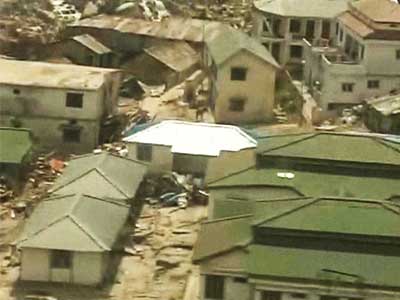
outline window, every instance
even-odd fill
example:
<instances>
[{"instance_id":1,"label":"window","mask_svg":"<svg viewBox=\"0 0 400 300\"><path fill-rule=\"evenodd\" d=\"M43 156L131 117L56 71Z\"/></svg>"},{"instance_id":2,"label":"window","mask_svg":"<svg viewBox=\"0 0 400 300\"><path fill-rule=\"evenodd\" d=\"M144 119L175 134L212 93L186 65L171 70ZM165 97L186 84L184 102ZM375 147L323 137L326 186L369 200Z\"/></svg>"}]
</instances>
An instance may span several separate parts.
<instances>
[{"instance_id":1,"label":"window","mask_svg":"<svg viewBox=\"0 0 400 300\"><path fill-rule=\"evenodd\" d=\"M72 252L68 251L60 250L53 250L51 253L51 267L53 268L66 269L70 269L72 265Z\"/></svg>"},{"instance_id":2,"label":"window","mask_svg":"<svg viewBox=\"0 0 400 300\"><path fill-rule=\"evenodd\" d=\"M396 59L399 60L400 60L400 49L396 50Z\"/></svg>"},{"instance_id":3,"label":"window","mask_svg":"<svg viewBox=\"0 0 400 300\"><path fill-rule=\"evenodd\" d=\"M148 144L137 144L137 154L136 156L138 160L147 161L151 161L152 159L152 145Z\"/></svg>"},{"instance_id":4,"label":"window","mask_svg":"<svg viewBox=\"0 0 400 300\"><path fill-rule=\"evenodd\" d=\"M241 98L232 98L231 100L230 98L229 109L230 111L239 112L243 111L244 109L245 103L245 99Z\"/></svg>"},{"instance_id":5,"label":"window","mask_svg":"<svg viewBox=\"0 0 400 300\"><path fill-rule=\"evenodd\" d=\"M324 296L320 296L320 300L340 300L340 297L334 296L322 295Z\"/></svg>"},{"instance_id":6,"label":"window","mask_svg":"<svg viewBox=\"0 0 400 300\"><path fill-rule=\"evenodd\" d=\"M281 292L273 291L263 291L262 294L262 300L281 300L282 298L282 294Z\"/></svg>"},{"instance_id":7,"label":"window","mask_svg":"<svg viewBox=\"0 0 400 300\"><path fill-rule=\"evenodd\" d=\"M379 89L380 85L380 81L378 80L368 80L367 83L367 87L370 89Z\"/></svg>"},{"instance_id":8,"label":"window","mask_svg":"<svg viewBox=\"0 0 400 300\"><path fill-rule=\"evenodd\" d=\"M344 33L343 35L343 31L344 30L340 29L339 34L339 41L342 42L343 41Z\"/></svg>"},{"instance_id":9,"label":"window","mask_svg":"<svg viewBox=\"0 0 400 300\"><path fill-rule=\"evenodd\" d=\"M322 24L322 31L321 36L324 38L329 39L330 35L330 31L331 25L329 21L323 21Z\"/></svg>"},{"instance_id":10,"label":"window","mask_svg":"<svg viewBox=\"0 0 400 300\"><path fill-rule=\"evenodd\" d=\"M345 92L353 92L354 84L355 83L342 83L342 91Z\"/></svg>"},{"instance_id":11,"label":"window","mask_svg":"<svg viewBox=\"0 0 400 300\"><path fill-rule=\"evenodd\" d=\"M291 33L299 33L301 29L301 22L299 20L291 19L290 22L290 29L289 29Z\"/></svg>"},{"instance_id":12,"label":"window","mask_svg":"<svg viewBox=\"0 0 400 300\"><path fill-rule=\"evenodd\" d=\"M66 107L81 108L83 107L83 94L81 93L68 92L67 94L66 103Z\"/></svg>"},{"instance_id":13,"label":"window","mask_svg":"<svg viewBox=\"0 0 400 300\"><path fill-rule=\"evenodd\" d=\"M294 45L290 47L290 56L293 58L302 58L303 54L303 47L298 45Z\"/></svg>"},{"instance_id":14,"label":"window","mask_svg":"<svg viewBox=\"0 0 400 300\"><path fill-rule=\"evenodd\" d=\"M231 69L231 80L240 81L244 81L246 80L247 70L246 68L236 67L235 67Z\"/></svg>"},{"instance_id":15,"label":"window","mask_svg":"<svg viewBox=\"0 0 400 300\"><path fill-rule=\"evenodd\" d=\"M14 95L18 95L22 92L18 89L16 88L14 90L13 88L13 93Z\"/></svg>"},{"instance_id":16,"label":"window","mask_svg":"<svg viewBox=\"0 0 400 300\"><path fill-rule=\"evenodd\" d=\"M246 283L248 282L247 278L241 277L234 277L233 280L235 283Z\"/></svg>"},{"instance_id":17,"label":"window","mask_svg":"<svg viewBox=\"0 0 400 300\"><path fill-rule=\"evenodd\" d=\"M291 296L291 298L298 299L306 299L307 297L307 295L302 293L292 293Z\"/></svg>"},{"instance_id":18,"label":"window","mask_svg":"<svg viewBox=\"0 0 400 300\"><path fill-rule=\"evenodd\" d=\"M63 132L63 141L67 143L79 143L80 141L81 130L80 128L76 128L64 127Z\"/></svg>"},{"instance_id":19,"label":"window","mask_svg":"<svg viewBox=\"0 0 400 300\"><path fill-rule=\"evenodd\" d=\"M210 275L206 275L205 282L205 298L208 299L223 299L224 297L224 277L220 276Z\"/></svg>"}]
</instances>

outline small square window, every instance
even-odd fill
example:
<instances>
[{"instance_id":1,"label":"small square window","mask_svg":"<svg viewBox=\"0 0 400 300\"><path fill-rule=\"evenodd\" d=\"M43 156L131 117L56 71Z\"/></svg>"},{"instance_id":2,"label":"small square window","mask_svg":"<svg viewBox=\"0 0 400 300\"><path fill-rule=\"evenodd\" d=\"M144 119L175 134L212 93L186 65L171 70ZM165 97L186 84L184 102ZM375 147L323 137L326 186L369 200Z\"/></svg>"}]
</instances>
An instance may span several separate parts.
<instances>
[{"instance_id":1,"label":"small square window","mask_svg":"<svg viewBox=\"0 0 400 300\"><path fill-rule=\"evenodd\" d=\"M247 76L247 70L248 69L239 67L235 67L231 69L231 80L238 81L245 81Z\"/></svg>"},{"instance_id":2,"label":"small square window","mask_svg":"<svg viewBox=\"0 0 400 300\"><path fill-rule=\"evenodd\" d=\"M83 94L81 93L77 93L69 92L67 93L66 102L66 107L81 108L83 107Z\"/></svg>"},{"instance_id":3,"label":"small square window","mask_svg":"<svg viewBox=\"0 0 400 300\"><path fill-rule=\"evenodd\" d=\"M353 92L354 87L354 83L342 83L342 90L343 92L347 92L349 93Z\"/></svg>"},{"instance_id":4,"label":"small square window","mask_svg":"<svg viewBox=\"0 0 400 300\"><path fill-rule=\"evenodd\" d=\"M293 58L302 58L303 56L303 47L298 45L294 45L290 47L290 56Z\"/></svg>"},{"instance_id":5,"label":"small square window","mask_svg":"<svg viewBox=\"0 0 400 300\"><path fill-rule=\"evenodd\" d=\"M299 33L301 29L301 22L300 20L292 19L290 21L290 32L293 33Z\"/></svg>"},{"instance_id":6,"label":"small square window","mask_svg":"<svg viewBox=\"0 0 400 300\"><path fill-rule=\"evenodd\" d=\"M368 80L367 85L368 88L371 89L379 89L380 85L380 81L378 80Z\"/></svg>"},{"instance_id":7,"label":"small square window","mask_svg":"<svg viewBox=\"0 0 400 300\"><path fill-rule=\"evenodd\" d=\"M340 300L340 297L336 296L334 296L322 295L321 297L320 295L320 300Z\"/></svg>"},{"instance_id":8,"label":"small square window","mask_svg":"<svg viewBox=\"0 0 400 300\"><path fill-rule=\"evenodd\" d=\"M78 143L80 142L80 138L81 132L80 128L69 128L67 127L63 129L63 141L67 143Z\"/></svg>"},{"instance_id":9,"label":"small square window","mask_svg":"<svg viewBox=\"0 0 400 300\"><path fill-rule=\"evenodd\" d=\"M205 282L205 298L207 299L211 299L220 300L224 299L224 276L206 275Z\"/></svg>"},{"instance_id":10,"label":"small square window","mask_svg":"<svg viewBox=\"0 0 400 300\"><path fill-rule=\"evenodd\" d=\"M245 101L245 99L241 98L232 98L234 99L230 99L229 106L229 110L232 111L236 112L240 112L244 111Z\"/></svg>"},{"instance_id":11,"label":"small square window","mask_svg":"<svg viewBox=\"0 0 400 300\"><path fill-rule=\"evenodd\" d=\"M243 277L234 277L233 280L235 283L246 283L248 282L247 278Z\"/></svg>"},{"instance_id":12,"label":"small square window","mask_svg":"<svg viewBox=\"0 0 400 300\"><path fill-rule=\"evenodd\" d=\"M70 269L72 265L72 252L68 251L60 250L53 250L51 253L51 266L52 268L61 269Z\"/></svg>"},{"instance_id":13,"label":"small square window","mask_svg":"<svg viewBox=\"0 0 400 300\"><path fill-rule=\"evenodd\" d=\"M292 293L291 296L291 298L298 299L307 299L307 295L302 293Z\"/></svg>"},{"instance_id":14,"label":"small square window","mask_svg":"<svg viewBox=\"0 0 400 300\"><path fill-rule=\"evenodd\" d=\"M138 160L145 161L151 161L152 159L152 145L148 144L137 144L137 152L136 156Z\"/></svg>"},{"instance_id":15,"label":"small square window","mask_svg":"<svg viewBox=\"0 0 400 300\"><path fill-rule=\"evenodd\" d=\"M400 60L400 49L396 50L396 59L399 60Z\"/></svg>"},{"instance_id":16,"label":"small square window","mask_svg":"<svg viewBox=\"0 0 400 300\"><path fill-rule=\"evenodd\" d=\"M282 298L282 293L277 291L263 291L262 294L262 300L281 300Z\"/></svg>"},{"instance_id":17,"label":"small square window","mask_svg":"<svg viewBox=\"0 0 400 300\"><path fill-rule=\"evenodd\" d=\"M14 90L13 88L13 94L16 95L20 95L21 92L20 89L15 88Z\"/></svg>"}]
</instances>

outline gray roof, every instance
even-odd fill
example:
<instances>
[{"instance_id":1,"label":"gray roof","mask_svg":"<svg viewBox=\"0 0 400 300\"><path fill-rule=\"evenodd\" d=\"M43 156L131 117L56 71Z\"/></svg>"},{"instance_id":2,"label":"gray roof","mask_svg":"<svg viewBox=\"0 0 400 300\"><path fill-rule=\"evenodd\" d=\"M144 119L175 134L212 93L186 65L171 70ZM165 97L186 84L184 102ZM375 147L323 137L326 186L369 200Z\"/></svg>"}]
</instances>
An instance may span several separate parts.
<instances>
[{"instance_id":1,"label":"gray roof","mask_svg":"<svg viewBox=\"0 0 400 300\"><path fill-rule=\"evenodd\" d=\"M23 162L25 158L29 155L32 149L32 134L29 129L15 128L2 127L0 130L0 163L11 163L18 164Z\"/></svg>"},{"instance_id":2,"label":"gray roof","mask_svg":"<svg viewBox=\"0 0 400 300\"><path fill-rule=\"evenodd\" d=\"M260 0L254 2L254 5L258 10L269 13L282 16L304 17L327 18L333 18L339 14L347 10L349 0Z\"/></svg>"},{"instance_id":3,"label":"gray roof","mask_svg":"<svg viewBox=\"0 0 400 300\"><path fill-rule=\"evenodd\" d=\"M210 54L216 65L221 65L234 55L240 51L245 50L257 56L261 59L275 67L280 68L279 64L275 60L267 49L263 45L253 38L250 37L244 33L226 26L225 30L221 31L221 33L213 37L209 38L206 37L206 43Z\"/></svg>"},{"instance_id":4,"label":"gray roof","mask_svg":"<svg viewBox=\"0 0 400 300\"><path fill-rule=\"evenodd\" d=\"M380 112L385 116L394 115L400 114L400 94L396 94L398 95L390 95L381 97L367 101L367 104L371 106L376 110Z\"/></svg>"},{"instance_id":5,"label":"gray roof","mask_svg":"<svg viewBox=\"0 0 400 300\"><path fill-rule=\"evenodd\" d=\"M88 48L94 52L98 54L103 54L112 52L111 51L111 50L89 34L84 34L78 36L72 37L72 41L73 40L79 43Z\"/></svg>"},{"instance_id":6,"label":"gray roof","mask_svg":"<svg viewBox=\"0 0 400 300\"><path fill-rule=\"evenodd\" d=\"M63 175L58 178L53 186L52 193L59 194L83 193L98 197L116 199L129 199L134 197L138 188L144 177L147 171L147 164L105 152L100 154L90 154L77 157L68 162L68 167L65 168Z\"/></svg>"},{"instance_id":7,"label":"gray roof","mask_svg":"<svg viewBox=\"0 0 400 300\"><path fill-rule=\"evenodd\" d=\"M65 250L74 251L97 252L110 251L117 240L120 232L125 224L129 214L129 206L114 201L97 198L86 195L75 194L50 198L40 203L36 208L26 223L22 234L22 238L17 243L18 247Z\"/></svg>"}]
</instances>

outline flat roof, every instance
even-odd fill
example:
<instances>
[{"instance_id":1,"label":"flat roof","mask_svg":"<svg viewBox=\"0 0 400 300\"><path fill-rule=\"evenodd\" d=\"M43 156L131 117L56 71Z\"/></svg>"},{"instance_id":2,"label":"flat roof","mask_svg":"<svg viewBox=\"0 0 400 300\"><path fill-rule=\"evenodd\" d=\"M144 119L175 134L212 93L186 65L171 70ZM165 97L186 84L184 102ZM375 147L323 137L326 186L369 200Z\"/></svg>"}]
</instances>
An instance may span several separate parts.
<instances>
[{"instance_id":1,"label":"flat roof","mask_svg":"<svg viewBox=\"0 0 400 300\"><path fill-rule=\"evenodd\" d=\"M398 95L389 95L381 97L367 101L367 104L371 106L376 110L380 112L385 116L400 114L400 94L396 94Z\"/></svg>"},{"instance_id":2,"label":"flat roof","mask_svg":"<svg viewBox=\"0 0 400 300\"><path fill-rule=\"evenodd\" d=\"M95 90L102 86L105 81L105 74L109 74L115 72L120 72L118 70L67 64L60 64L41 62L10 60L0 59L0 84L43 87L54 88L64 88L82 90Z\"/></svg>"},{"instance_id":3,"label":"flat roof","mask_svg":"<svg viewBox=\"0 0 400 300\"><path fill-rule=\"evenodd\" d=\"M142 143L147 144L171 146L171 152L175 153L210 156L219 156L221 151L238 151L251 148L256 148L257 142L238 127L229 125L225 125L189 122L173 120L167 120L162 122L130 136L123 139L125 142Z\"/></svg>"}]
</instances>

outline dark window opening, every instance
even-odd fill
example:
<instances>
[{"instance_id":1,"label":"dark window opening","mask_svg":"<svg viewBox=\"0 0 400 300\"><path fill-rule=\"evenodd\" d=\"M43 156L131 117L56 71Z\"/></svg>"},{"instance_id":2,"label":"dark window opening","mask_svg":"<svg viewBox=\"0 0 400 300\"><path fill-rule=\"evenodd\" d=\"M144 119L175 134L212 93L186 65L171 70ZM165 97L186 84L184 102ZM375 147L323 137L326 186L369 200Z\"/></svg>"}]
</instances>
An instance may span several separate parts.
<instances>
[{"instance_id":1,"label":"dark window opening","mask_svg":"<svg viewBox=\"0 0 400 300\"><path fill-rule=\"evenodd\" d=\"M224 277L220 276L210 275L206 275L205 282L205 298L210 299L223 299L224 297Z\"/></svg>"},{"instance_id":2,"label":"dark window opening","mask_svg":"<svg viewBox=\"0 0 400 300\"><path fill-rule=\"evenodd\" d=\"M21 92L20 89L15 89L17 88L13 89L13 94L16 95L20 95Z\"/></svg>"},{"instance_id":3,"label":"dark window opening","mask_svg":"<svg viewBox=\"0 0 400 300\"><path fill-rule=\"evenodd\" d=\"M314 37L315 31L315 21L312 20L308 20L306 23L306 31L305 35L306 39L310 41L311 42Z\"/></svg>"},{"instance_id":4,"label":"dark window opening","mask_svg":"<svg viewBox=\"0 0 400 300\"><path fill-rule=\"evenodd\" d=\"M353 92L354 87L354 83L342 83L342 91L345 92Z\"/></svg>"},{"instance_id":5,"label":"dark window opening","mask_svg":"<svg viewBox=\"0 0 400 300\"><path fill-rule=\"evenodd\" d=\"M280 36L280 34L281 20L279 19L275 19L273 23L273 31L275 35Z\"/></svg>"},{"instance_id":6,"label":"dark window opening","mask_svg":"<svg viewBox=\"0 0 400 300\"><path fill-rule=\"evenodd\" d=\"M380 85L380 81L378 80L368 80L367 85L368 88L371 89L379 89Z\"/></svg>"},{"instance_id":7,"label":"dark window opening","mask_svg":"<svg viewBox=\"0 0 400 300\"><path fill-rule=\"evenodd\" d=\"M243 111L244 109L245 103L245 99L239 98L232 98L234 99L230 99L229 108L230 111L239 112Z\"/></svg>"},{"instance_id":8,"label":"dark window opening","mask_svg":"<svg viewBox=\"0 0 400 300\"><path fill-rule=\"evenodd\" d=\"M78 143L80 142L81 130L80 128L71 128L65 127L63 130L63 141L67 143Z\"/></svg>"},{"instance_id":9,"label":"dark window opening","mask_svg":"<svg viewBox=\"0 0 400 300\"><path fill-rule=\"evenodd\" d=\"M246 79L247 74L247 70L248 69L239 67L235 67L231 69L231 80L240 81L245 81Z\"/></svg>"},{"instance_id":10,"label":"dark window opening","mask_svg":"<svg viewBox=\"0 0 400 300\"><path fill-rule=\"evenodd\" d=\"M136 156L138 160L147 161L151 161L152 159L152 145L148 144L137 144L137 154Z\"/></svg>"},{"instance_id":11,"label":"dark window opening","mask_svg":"<svg viewBox=\"0 0 400 300\"><path fill-rule=\"evenodd\" d=\"M339 41L343 41L343 35L344 37L343 31L344 30L340 29L339 34Z\"/></svg>"},{"instance_id":12,"label":"dark window opening","mask_svg":"<svg viewBox=\"0 0 400 300\"><path fill-rule=\"evenodd\" d=\"M301 29L301 21L293 19L291 19L290 22L290 27L289 29L291 33L299 33Z\"/></svg>"},{"instance_id":13,"label":"dark window opening","mask_svg":"<svg viewBox=\"0 0 400 300\"><path fill-rule=\"evenodd\" d=\"M262 294L262 300L281 300L282 298L282 294L281 292L273 291L263 291Z\"/></svg>"},{"instance_id":14,"label":"dark window opening","mask_svg":"<svg viewBox=\"0 0 400 300\"><path fill-rule=\"evenodd\" d=\"M299 299L306 299L307 297L307 295L302 293L292 293L291 296L292 298Z\"/></svg>"},{"instance_id":15,"label":"dark window opening","mask_svg":"<svg viewBox=\"0 0 400 300\"><path fill-rule=\"evenodd\" d=\"M340 300L340 297L334 296L322 295L324 296L320 296L320 300Z\"/></svg>"},{"instance_id":16,"label":"dark window opening","mask_svg":"<svg viewBox=\"0 0 400 300\"><path fill-rule=\"evenodd\" d=\"M60 250L53 250L51 254L51 266L52 268L63 269L70 269L72 265L72 252L68 251Z\"/></svg>"},{"instance_id":17,"label":"dark window opening","mask_svg":"<svg viewBox=\"0 0 400 300\"><path fill-rule=\"evenodd\" d=\"M330 38L330 35L331 25L329 21L323 21L322 24L322 30L321 37L328 39Z\"/></svg>"},{"instance_id":18,"label":"dark window opening","mask_svg":"<svg viewBox=\"0 0 400 300\"><path fill-rule=\"evenodd\" d=\"M70 92L68 93L67 94L66 103L66 107L82 108L83 106L83 94L81 93L76 93Z\"/></svg>"},{"instance_id":19,"label":"dark window opening","mask_svg":"<svg viewBox=\"0 0 400 300\"><path fill-rule=\"evenodd\" d=\"M396 50L396 59L399 60L400 60L400 49Z\"/></svg>"},{"instance_id":20,"label":"dark window opening","mask_svg":"<svg viewBox=\"0 0 400 300\"><path fill-rule=\"evenodd\" d=\"M237 283L246 283L248 282L247 278L241 277L234 277L233 281Z\"/></svg>"},{"instance_id":21,"label":"dark window opening","mask_svg":"<svg viewBox=\"0 0 400 300\"><path fill-rule=\"evenodd\" d=\"M298 45L294 45L290 47L290 54L291 58L302 58L303 56L303 47Z\"/></svg>"}]
</instances>

